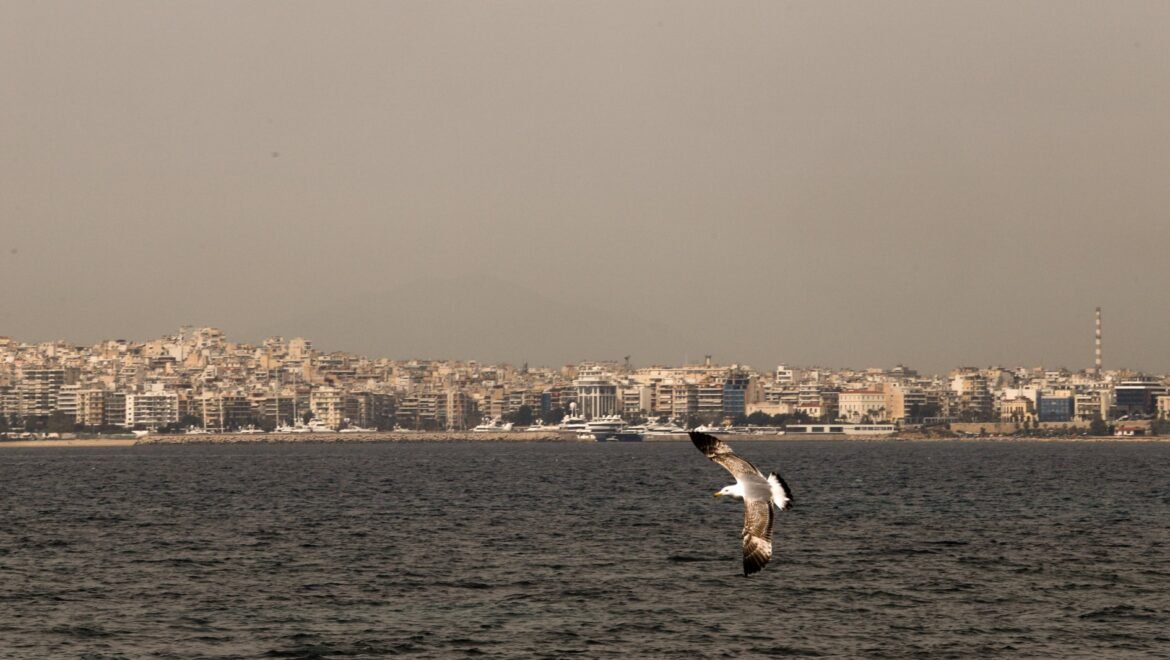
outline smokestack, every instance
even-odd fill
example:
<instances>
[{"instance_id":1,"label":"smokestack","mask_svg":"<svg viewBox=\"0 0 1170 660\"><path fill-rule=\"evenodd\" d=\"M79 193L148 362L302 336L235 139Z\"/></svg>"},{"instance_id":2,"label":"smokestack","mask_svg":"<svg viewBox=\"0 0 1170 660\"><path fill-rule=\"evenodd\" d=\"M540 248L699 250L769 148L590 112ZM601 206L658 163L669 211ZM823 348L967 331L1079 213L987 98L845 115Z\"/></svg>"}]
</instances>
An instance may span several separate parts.
<instances>
[{"instance_id":1,"label":"smokestack","mask_svg":"<svg viewBox=\"0 0 1170 660\"><path fill-rule=\"evenodd\" d=\"M1101 308L1097 306L1096 311L1095 351L1095 370L1099 375L1102 371L1102 335L1101 312Z\"/></svg>"}]
</instances>

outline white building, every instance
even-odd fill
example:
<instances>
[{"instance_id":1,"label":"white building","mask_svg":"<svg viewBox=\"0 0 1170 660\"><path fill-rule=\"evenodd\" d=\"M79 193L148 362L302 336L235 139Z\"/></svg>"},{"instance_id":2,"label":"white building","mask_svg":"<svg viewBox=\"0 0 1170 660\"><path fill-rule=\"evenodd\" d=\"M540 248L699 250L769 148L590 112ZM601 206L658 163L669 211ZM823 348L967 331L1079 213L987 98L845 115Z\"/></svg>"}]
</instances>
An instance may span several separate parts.
<instances>
[{"instance_id":1,"label":"white building","mask_svg":"<svg viewBox=\"0 0 1170 660\"><path fill-rule=\"evenodd\" d=\"M617 384L605 374L598 372L589 372L581 375L574 383L578 408L578 413L588 419L617 414Z\"/></svg>"},{"instance_id":2,"label":"white building","mask_svg":"<svg viewBox=\"0 0 1170 660\"><path fill-rule=\"evenodd\" d=\"M175 423L179 421L179 406L178 395L173 392L166 392L157 389L153 391L143 393L127 394L125 398L125 426L130 427L156 428Z\"/></svg>"},{"instance_id":3,"label":"white building","mask_svg":"<svg viewBox=\"0 0 1170 660\"><path fill-rule=\"evenodd\" d=\"M866 390L843 391L838 394L838 413L841 418L855 422L867 417L872 422L883 421L887 419L886 399L885 392L881 389L864 389Z\"/></svg>"}]
</instances>

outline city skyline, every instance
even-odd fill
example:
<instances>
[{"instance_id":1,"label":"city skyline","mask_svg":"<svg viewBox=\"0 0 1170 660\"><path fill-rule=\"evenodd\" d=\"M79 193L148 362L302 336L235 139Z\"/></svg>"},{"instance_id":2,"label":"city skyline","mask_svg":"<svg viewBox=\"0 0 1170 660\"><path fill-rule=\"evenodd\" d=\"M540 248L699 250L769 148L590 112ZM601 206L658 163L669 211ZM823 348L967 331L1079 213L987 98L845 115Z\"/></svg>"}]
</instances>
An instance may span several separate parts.
<instances>
[{"instance_id":1,"label":"city skyline","mask_svg":"<svg viewBox=\"0 0 1170 660\"><path fill-rule=\"evenodd\" d=\"M150 337L104 337L88 342L71 342L66 337L32 342L16 336L0 334L0 346L34 348L59 345L82 351L115 343L143 347L170 341L192 341L197 334L209 331L214 332L223 343L256 351L274 342L304 342L315 355L343 355L350 359L400 364L425 363L477 364L486 368L501 367L553 370L585 364L601 364L620 365L622 369L683 368L711 364L726 368L743 368L764 374L778 368L856 372L871 370L887 371L905 369L925 377L939 378L965 369L1040 370L1090 374L1094 373L1139 374L1170 379L1170 372L1138 367L1112 365L1101 356L1108 353L1102 349L1104 333L1097 324L1088 364L1076 366L1035 362L981 364L969 361L956 361L942 370L924 369L911 361L899 361L888 364L863 363L859 364L802 361L795 359L756 364L709 352L689 354L678 361L654 361L640 362L633 356L592 355L560 362L542 362L526 360L498 360L482 359L476 356L432 355L390 355L351 350L318 342L315 337L294 333L270 334L255 340L236 336L217 326L193 324L184 324L177 329Z\"/></svg>"},{"instance_id":2,"label":"city skyline","mask_svg":"<svg viewBox=\"0 0 1170 660\"><path fill-rule=\"evenodd\" d=\"M0 428L63 432L79 429L177 429L291 431L313 419L331 431L343 428L465 430L506 417L526 426L537 420L556 425L564 419L656 419L692 427L725 423L788 424L795 420L918 425L997 422L1034 427L1036 423L1077 424L1156 419L1161 428L1170 416L1170 380L1119 370L1084 371L1015 367L956 367L943 376L923 374L907 366L862 369L785 366L760 369L748 365L720 364L710 356L695 364L641 366L625 361L588 361L554 367L447 360L397 360L321 350L309 338L273 336L258 344L234 342L217 327L183 327L176 333L141 342L113 339L82 347L62 343L28 344L0 336Z\"/></svg>"}]
</instances>

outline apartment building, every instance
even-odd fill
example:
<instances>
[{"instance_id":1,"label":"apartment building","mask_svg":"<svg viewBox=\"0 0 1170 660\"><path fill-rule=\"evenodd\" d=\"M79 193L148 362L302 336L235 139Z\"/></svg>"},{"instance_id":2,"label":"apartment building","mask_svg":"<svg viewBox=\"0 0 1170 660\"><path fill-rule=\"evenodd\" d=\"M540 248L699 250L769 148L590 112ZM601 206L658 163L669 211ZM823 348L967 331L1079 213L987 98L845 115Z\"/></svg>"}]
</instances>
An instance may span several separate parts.
<instances>
[{"instance_id":1,"label":"apartment building","mask_svg":"<svg viewBox=\"0 0 1170 660\"><path fill-rule=\"evenodd\" d=\"M20 404L20 414L25 417L46 417L59 409L59 397L61 388L65 383L65 370L57 368L26 368L21 371L18 389Z\"/></svg>"},{"instance_id":2,"label":"apartment building","mask_svg":"<svg viewBox=\"0 0 1170 660\"><path fill-rule=\"evenodd\" d=\"M77 405L74 419L78 425L91 428L98 428L106 425L106 400L107 392L103 389L90 387L77 391ZM123 416L117 421L121 422L124 418L124 411Z\"/></svg>"},{"instance_id":3,"label":"apartment building","mask_svg":"<svg viewBox=\"0 0 1170 660\"><path fill-rule=\"evenodd\" d=\"M150 392L127 394L124 401L125 409L125 426L131 428L157 428L178 422L180 418L179 413L179 398L177 393L156 390Z\"/></svg>"},{"instance_id":4,"label":"apartment building","mask_svg":"<svg viewBox=\"0 0 1170 660\"><path fill-rule=\"evenodd\" d=\"M886 397L885 393L882 389L842 390L838 396L838 413L840 418L853 422L867 419L874 422L887 420Z\"/></svg>"},{"instance_id":5,"label":"apartment building","mask_svg":"<svg viewBox=\"0 0 1170 660\"><path fill-rule=\"evenodd\" d=\"M346 419L345 410L344 395L339 389L328 386L314 388L310 393L309 406L313 414L313 419L317 422L333 429L340 429Z\"/></svg>"}]
</instances>

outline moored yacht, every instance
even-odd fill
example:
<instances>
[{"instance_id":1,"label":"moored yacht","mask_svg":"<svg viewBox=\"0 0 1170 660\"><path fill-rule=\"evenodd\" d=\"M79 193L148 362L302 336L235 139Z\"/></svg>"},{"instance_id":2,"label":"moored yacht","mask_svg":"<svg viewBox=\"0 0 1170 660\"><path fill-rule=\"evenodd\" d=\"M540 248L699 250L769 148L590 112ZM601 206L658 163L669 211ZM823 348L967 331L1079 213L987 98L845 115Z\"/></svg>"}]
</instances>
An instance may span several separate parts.
<instances>
[{"instance_id":1,"label":"moored yacht","mask_svg":"<svg viewBox=\"0 0 1170 660\"><path fill-rule=\"evenodd\" d=\"M566 416L561 422L557 428L561 431L566 432L582 432L586 431L587 421L584 417L572 416Z\"/></svg>"},{"instance_id":2,"label":"moored yacht","mask_svg":"<svg viewBox=\"0 0 1170 660\"><path fill-rule=\"evenodd\" d=\"M504 422L498 417L488 422L482 423L471 430L478 433L497 432L510 432L513 428L513 424L510 422Z\"/></svg>"},{"instance_id":3,"label":"moored yacht","mask_svg":"<svg viewBox=\"0 0 1170 660\"><path fill-rule=\"evenodd\" d=\"M687 430L676 424L664 423L655 423L647 426L645 433L646 437L685 437Z\"/></svg>"}]
</instances>

